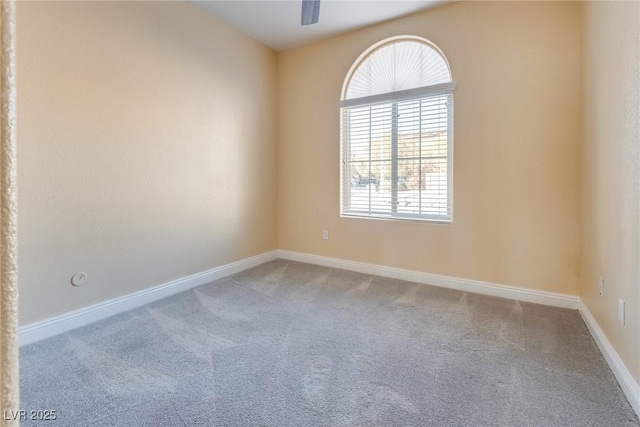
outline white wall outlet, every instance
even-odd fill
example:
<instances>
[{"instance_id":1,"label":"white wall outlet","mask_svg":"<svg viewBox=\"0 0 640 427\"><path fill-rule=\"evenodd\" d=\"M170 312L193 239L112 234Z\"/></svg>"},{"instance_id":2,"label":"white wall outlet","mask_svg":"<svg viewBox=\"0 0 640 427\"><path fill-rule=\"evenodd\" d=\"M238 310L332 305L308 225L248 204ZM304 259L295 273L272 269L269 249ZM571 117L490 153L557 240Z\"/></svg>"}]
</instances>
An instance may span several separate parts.
<instances>
[{"instance_id":1,"label":"white wall outlet","mask_svg":"<svg viewBox=\"0 0 640 427\"><path fill-rule=\"evenodd\" d=\"M603 276L600 276L599 279L599 295L602 296L604 295L604 280Z\"/></svg>"},{"instance_id":2,"label":"white wall outlet","mask_svg":"<svg viewBox=\"0 0 640 427\"><path fill-rule=\"evenodd\" d=\"M322 236L323 240L328 240L329 238L329 231L326 229L325 228L322 232Z\"/></svg>"},{"instance_id":3,"label":"white wall outlet","mask_svg":"<svg viewBox=\"0 0 640 427\"><path fill-rule=\"evenodd\" d=\"M619 299L618 304L618 318L620 322L624 325L625 323L625 302L621 299Z\"/></svg>"},{"instance_id":4,"label":"white wall outlet","mask_svg":"<svg viewBox=\"0 0 640 427\"><path fill-rule=\"evenodd\" d=\"M74 274L71 278L71 284L74 286L78 287L84 285L88 280L88 274L85 272L79 272Z\"/></svg>"}]
</instances>

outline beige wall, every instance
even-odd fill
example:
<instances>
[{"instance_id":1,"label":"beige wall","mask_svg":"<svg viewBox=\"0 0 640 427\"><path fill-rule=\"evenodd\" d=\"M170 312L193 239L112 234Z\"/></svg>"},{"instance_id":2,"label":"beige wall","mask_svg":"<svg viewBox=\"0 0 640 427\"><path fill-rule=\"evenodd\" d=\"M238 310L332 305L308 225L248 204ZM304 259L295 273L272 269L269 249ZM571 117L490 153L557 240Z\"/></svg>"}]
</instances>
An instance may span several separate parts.
<instances>
[{"instance_id":1,"label":"beige wall","mask_svg":"<svg viewBox=\"0 0 640 427\"><path fill-rule=\"evenodd\" d=\"M18 10L20 269L21 325L277 248L571 294L579 293L636 378L640 382L640 129L637 119L640 115L640 5L636 3L585 3L583 15L578 3L467 2L455 3L279 54L267 49L187 3L19 3ZM454 224L348 219L339 218L339 138L338 101L344 77L358 55L378 40L397 34L416 34L435 42L446 54L458 87L455 93ZM80 289L69 286L69 278L76 270L89 272L90 282ZM627 301L627 325L617 322L617 298ZM606 277L606 296L598 296L598 275ZM330 229L330 241L321 240L321 229Z\"/></svg>"},{"instance_id":2,"label":"beige wall","mask_svg":"<svg viewBox=\"0 0 640 427\"><path fill-rule=\"evenodd\" d=\"M640 381L640 115L640 2L596 2L584 4L584 108L582 162L582 248L579 274L581 297L638 382ZM626 301L626 325L618 322L618 298ZM605 280L605 294L600 298L598 278L601 274Z\"/></svg>"},{"instance_id":3,"label":"beige wall","mask_svg":"<svg viewBox=\"0 0 640 427\"><path fill-rule=\"evenodd\" d=\"M578 148L580 140L580 103L581 15L578 3L465 2L456 3L285 52L278 55L278 248L434 273L577 295L578 221ZM397 34L413 34L427 38L440 47L448 58L457 87L455 93L454 220L452 225L412 222L339 218L339 102L342 83L353 62L364 50L381 39ZM330 240L322 241L321 229L330 229Z\"/></svg>"},{"instance_id":4,"label":"beige wall","mask_svg":"<svg viewBox=\"0 0 640 427\"><path fill-rule=\"evenodd\" d=\"M19 119L20 316L22 325L276 248L275 129L275 53L187 3L109 2L71 2L20 3L17 10ZM72 273L85 270L91 279L79 289L68 284Z\"/></svg>"}]
</instances>

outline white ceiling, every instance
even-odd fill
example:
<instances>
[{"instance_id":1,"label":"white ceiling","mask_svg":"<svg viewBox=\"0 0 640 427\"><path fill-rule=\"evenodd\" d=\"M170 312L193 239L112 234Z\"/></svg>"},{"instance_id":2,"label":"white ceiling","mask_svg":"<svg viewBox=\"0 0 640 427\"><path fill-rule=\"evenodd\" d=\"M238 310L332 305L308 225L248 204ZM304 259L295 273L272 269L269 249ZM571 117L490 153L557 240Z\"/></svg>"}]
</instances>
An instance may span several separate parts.
<instances>
[{"instance_id":1,"label":"white ceiling","mask_svg":"<svg viewBox=\"0 0 640 427\"><path fill-rule=\"evenodd\" d=\"M319 23L307 26L301 26L301 0L246 0L224 1L214 0L212 1L193 1L196 5L264 44L276 50L281 51L349 31L409 14L444 3L444 0L321 0Z\"/></svg>"}]
</instances>

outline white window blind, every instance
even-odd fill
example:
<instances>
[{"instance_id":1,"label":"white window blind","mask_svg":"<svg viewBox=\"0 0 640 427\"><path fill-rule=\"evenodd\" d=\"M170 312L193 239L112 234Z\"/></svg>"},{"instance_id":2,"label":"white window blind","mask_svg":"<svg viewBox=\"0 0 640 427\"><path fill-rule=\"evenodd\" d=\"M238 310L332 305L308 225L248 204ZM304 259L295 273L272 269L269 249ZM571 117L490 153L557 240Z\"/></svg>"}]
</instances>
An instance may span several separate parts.
<instances>
[{"instance_id":1,"label":"white window blind","mask_svg":"<svg viewBox=\"0 0 640 427\"><path fill-rule=\"evenodd\" d=\"M399 40L376 49L355 69L348 82L341 110L342 144L342 174L341 214L347 216L418 219L449 222L452 217L452 136L453 115L452 92L454 88L446 62L441 54L423 42ZM383 74L393 81L384 83ZM378 76L370 84L366 83L373 76ZM425 82L432 83L426 86L414 86ZM387 73L375 72L387 68ZM397 90L384 92L380 88ZM352 91L351 84L357 84ZM416 70L422 73L419 77Z\"/></svg>"},{"instance_id":2,"label":"white window blind","mask_svg":"<svg viewBox=\"0 0 640 427\"><path fill-rule=\"evenodd\" d=\"M348 85L344 99L351 99L380 94L395 92L415 88L431 86L452 81L448 65L441 54L424 41L404 38L395 38L390 41L376 47L371 51L366 53L349 78Z\"/></svg>"}]
</instances>

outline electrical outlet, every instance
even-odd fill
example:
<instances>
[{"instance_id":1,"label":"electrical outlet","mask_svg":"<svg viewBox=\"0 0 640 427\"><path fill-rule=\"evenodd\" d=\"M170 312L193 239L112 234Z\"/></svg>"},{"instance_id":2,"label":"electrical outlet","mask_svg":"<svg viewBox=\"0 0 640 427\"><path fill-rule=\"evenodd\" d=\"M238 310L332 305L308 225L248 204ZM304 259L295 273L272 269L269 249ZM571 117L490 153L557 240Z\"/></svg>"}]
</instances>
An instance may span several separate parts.
<instances>
[{"instance_id":1,"label":"electrical outlet","mask_svg":"<svg viewBox=\"0 0 640 427\"><path fill-rule=\"evenodd\" d=\"M602 296L604 295L604 280L603 276L600 276L599 279L599 295Z\"/></svg>"},{"instance_id":2,"label":"electrical outlet","mask_svg":"<svg viewBox=\"0 0 640 427\"><path fill-rule=\"evenodd\" d=\"M328 240L329 238L329 231L326 229L325 228L322 232L322 236L323 240Z\"/></svg>"},{"instance_id":3,"label":"electrical outlet","mask_svg":"<svg viewBox=\"0 0 640 427\"><path fill-rule=\"evenodd\" d=\"M620 322L624 325L625 323L625 302L621 299L619 299L618 306L618 318Z\"/></svg>"}]
</instances>

